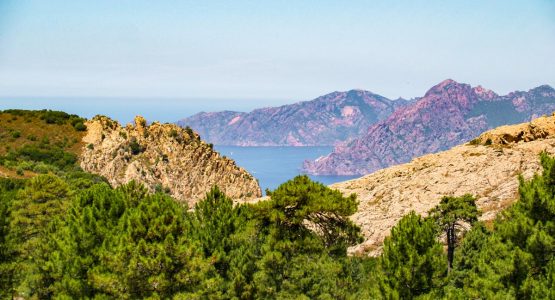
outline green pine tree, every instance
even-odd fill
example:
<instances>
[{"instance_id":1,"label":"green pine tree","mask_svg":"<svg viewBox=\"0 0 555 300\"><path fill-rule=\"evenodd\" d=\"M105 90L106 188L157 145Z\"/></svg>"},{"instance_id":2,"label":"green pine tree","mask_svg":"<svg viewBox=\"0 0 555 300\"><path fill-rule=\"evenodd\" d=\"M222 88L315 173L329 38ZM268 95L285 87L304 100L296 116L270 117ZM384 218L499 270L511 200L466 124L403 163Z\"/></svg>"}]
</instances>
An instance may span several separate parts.
<instances>
[{"instance_id":1,"label":"green pine tree","mask_svg":"<svg viewBox=\"0 0 555 300\"><path fill-rule=\"evenodd\" d=\"M455 248L457 246L458 236L465 228L465 223L471 225L478 220L477 219L480 213L475 203L475 199L472 195L466 194L466 195L459 197L446 196L442 198L440 203L430 211L430 218L432 218L442 230L446 237L447 250L448 270L451 271L453 264Z\"/></svg>"},{"instance_id":2,"label":"green pine tree","mask_svg":"<svg viewBox=\"0 0 555 300\"><path fill-rule=\"evenodd\" d=\"M409 299L432 292L444 284L447 271L447 264L444 258L442 246L437 239L437 230L432 220L423 218L412 212L402 218L391 231L391 235L385 239L382 254L380 259L382 272L381 281L381 288L384 298L403 299Z\"/></svg>"}]
</instances>

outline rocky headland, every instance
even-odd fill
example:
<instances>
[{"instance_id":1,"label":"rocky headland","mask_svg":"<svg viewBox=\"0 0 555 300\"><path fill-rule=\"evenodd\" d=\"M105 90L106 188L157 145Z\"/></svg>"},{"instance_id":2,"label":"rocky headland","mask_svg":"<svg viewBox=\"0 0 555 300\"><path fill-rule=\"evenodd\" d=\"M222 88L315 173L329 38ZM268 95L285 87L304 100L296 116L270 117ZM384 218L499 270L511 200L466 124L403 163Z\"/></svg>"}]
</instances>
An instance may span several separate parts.
<instances>
[{"instance_id":1,"label":"rocky headland","mask_svg":"<svg viewBox=\"0 0 555 300\"><path fill-rule=\"evenodd\" d=\"M261 196L261 190L256 179L245 170L237 166L233 160L222 156L213 150L211 146L200 139L199 135L191 130L187 130L173 124L163 124L156 122L148 125L145 119L141 117L135 118L135 125L129 125L122 127L118 122L102 116L97 116L86 123L87 131L83 139L85 146L80 156L80 165L86 171L104 176L112 185L117 186L133 180L143 184L151 191L162 191L168 193L176 199L191 206L204 196L215 184L231 198L241 200L248 200Z\"/></svg>"}]
</instances>

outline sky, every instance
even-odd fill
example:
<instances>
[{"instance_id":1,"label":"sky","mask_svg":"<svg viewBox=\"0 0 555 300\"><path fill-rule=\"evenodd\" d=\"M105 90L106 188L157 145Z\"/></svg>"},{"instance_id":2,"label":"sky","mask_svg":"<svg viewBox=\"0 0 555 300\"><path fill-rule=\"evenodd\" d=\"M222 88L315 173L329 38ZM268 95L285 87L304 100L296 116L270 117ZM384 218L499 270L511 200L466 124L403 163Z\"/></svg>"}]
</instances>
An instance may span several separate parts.
<instances>
[{"instance_id":1,"label":"sky","mask_svg":"<svg viewBox=\"0 0 555 300\"><path fill-rule=\"evenodd\" d=\"M146 115L150 108L161 106L162 119L188 115L201 110L249 110L260 106L277 105L311 99L336 90L365 89L390 98L422 96L430 87L447 78L492 89L501 94L516 90L526 90L542 84L555 85L555 1L549 0L381 1L276 0L270 1L219 1L65 0L0 0L0 109L14 106L29 107L46 106L79 112L88 109L111 112L109 106L117 107L119 115L137 102Z\"/></svg>"}]
</instances>

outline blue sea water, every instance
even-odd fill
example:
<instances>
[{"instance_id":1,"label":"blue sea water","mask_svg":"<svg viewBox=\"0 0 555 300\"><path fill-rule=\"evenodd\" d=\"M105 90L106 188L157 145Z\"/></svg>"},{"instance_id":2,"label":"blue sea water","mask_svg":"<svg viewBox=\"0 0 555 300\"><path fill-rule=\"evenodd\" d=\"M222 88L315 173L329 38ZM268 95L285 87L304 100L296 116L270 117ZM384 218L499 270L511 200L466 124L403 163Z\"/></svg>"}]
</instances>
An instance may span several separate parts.
<instances>
[{"instance_id":1,"label":"blue sea water","mask_svg":"<svg viewBox=\"0 0 555 300\"><path fill-rule=\"evenodd\" d=\"M224 155L235 160L238 165L244 168L257 178L264 193L266 189L273 190L281 184L294 177L302 173L300 169L304 160L311 160L327 154L332 151L332 147L252 147L220 146L215 145L215 150ZM310 175L311 179L328 185L333 183L352 179L359 176L314 176Z\"/></svg>"}]
</instances>

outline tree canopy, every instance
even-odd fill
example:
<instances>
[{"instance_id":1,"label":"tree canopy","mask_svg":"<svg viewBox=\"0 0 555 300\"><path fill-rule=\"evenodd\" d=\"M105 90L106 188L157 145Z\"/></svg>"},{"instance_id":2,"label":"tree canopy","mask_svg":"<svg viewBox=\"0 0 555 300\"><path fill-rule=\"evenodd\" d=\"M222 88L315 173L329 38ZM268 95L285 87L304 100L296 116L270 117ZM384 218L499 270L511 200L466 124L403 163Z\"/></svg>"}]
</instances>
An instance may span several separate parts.
<instances>
[{"instance_id":1,"label":"tree canopy","mask_svg":"<svg viewBox=\"0 0 555 300\"><path fill-rule=\"evenodd\" d=\"M357 197L344 195L304 176L296 177L268 193L271 199L254 204L236 204L215 186L191 211L164 193L153 193L134 181L114 189L103 179L75 168L54 167L55 160L38 160L53 171L26 179L0 179L0 298L114 299L158 298L189 299L459 299L475 298L534 299L555 297L555 159L543 153L541 160L544 171L529 180L520 179L519 200L488 225L478 221L479 213L472 195L442 197L426 218L412 212L400 219L384 242L382 254L378 258L348 256L348 248L361 242L360 230L349 218L357 209ZM16 156L26 162L30 157Z\"/></svg>"}]
</instances>

